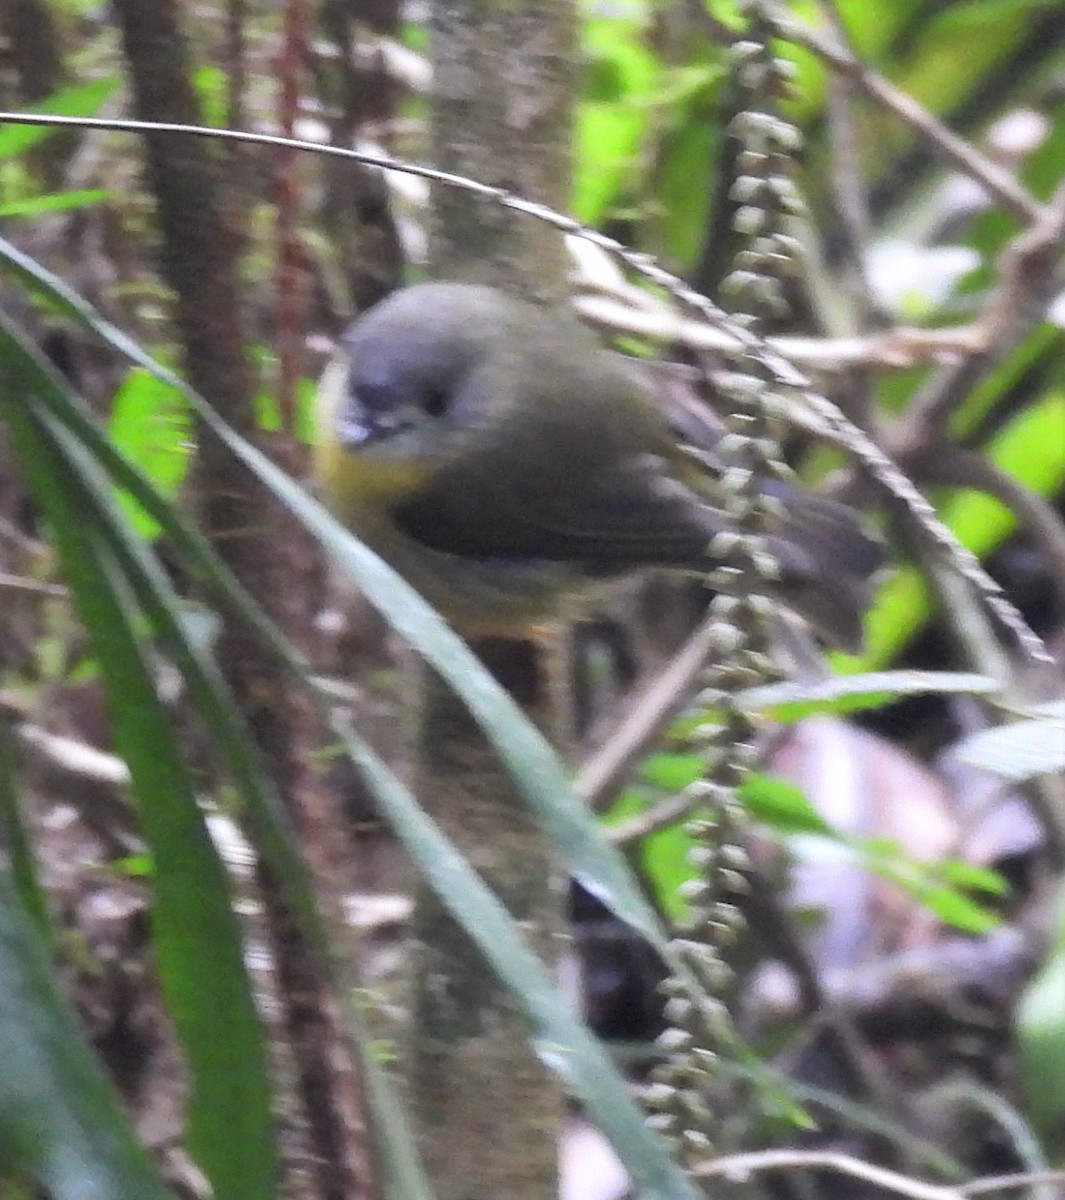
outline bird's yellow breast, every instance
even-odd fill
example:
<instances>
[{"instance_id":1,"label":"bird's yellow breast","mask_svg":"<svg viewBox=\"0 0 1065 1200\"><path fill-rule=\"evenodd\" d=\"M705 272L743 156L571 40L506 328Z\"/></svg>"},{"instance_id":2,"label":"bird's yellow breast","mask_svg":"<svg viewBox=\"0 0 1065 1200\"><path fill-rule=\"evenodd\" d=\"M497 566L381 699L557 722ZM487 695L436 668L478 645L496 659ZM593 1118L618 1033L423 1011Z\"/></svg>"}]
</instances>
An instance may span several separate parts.
<instances>
[{"instance_id":1,"label":"bird's yellow breast","mask_svg":"<svg viewBox=\"0 0 1065 1200\"><path fill-rule=\"evenodd\" d=\"M314 452L314 473L331 506L345 512L354 512L366 506L389 507L420 491L430 479L433 465L423 460L398 460L351 453L339 441L319 443Z\"/></svg>"}]
</instances>

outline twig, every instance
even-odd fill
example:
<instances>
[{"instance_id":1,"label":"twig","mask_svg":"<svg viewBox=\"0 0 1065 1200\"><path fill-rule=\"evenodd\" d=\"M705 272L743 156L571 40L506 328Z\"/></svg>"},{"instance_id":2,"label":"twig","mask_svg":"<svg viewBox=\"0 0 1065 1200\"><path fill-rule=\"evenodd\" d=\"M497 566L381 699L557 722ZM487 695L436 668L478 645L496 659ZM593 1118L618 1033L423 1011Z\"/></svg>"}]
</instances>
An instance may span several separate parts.
<instances>
[{"instance_id":1,"label":"twig","mask_svg":"<svg viewBox=\"0 0 1065 1200\"><path fill-rule=\"evenodd\" d=\"M677 822L687 816L701 801L700 796L684 791L667 796L644 811L629 819L605 829L604 833L614 845L627 846Z\"/></svg>"},{"instance_id":2,"label":"twig","mask_svg":"<svg viewBox=\"0 0 1065 1200\"><path fill-rule=\"evenodd\" d=\"M932 1184L863 1161L841 1153L812 1151L768 1150L724 1156L712 1160L693 1171L699 1179L720 1176L744 1183L755 1172L796 1169L814 1169L829 1170L866 1181L915 1200L962 1200L964 1193L957 1187Z\"/></svg>"},{"instance_id":3,"label":"twig","mask_svg":"<svg viewBox=\"0 0 1065 1200\"><path fill-rule=\"evenodd\" d=\"M855 82L852 77L841 75L829 78L826 101L829 134L832 147L830 176L835 207L839 218L838 225L848 286L856 305L856 328L867 329L886 322L870 286L866 266L866 251L871 241L871 222L860 166L859 135L854 118L853 105ZM848 32L834 4L828 0L821 0L820 7L839 39L852 54L854 48L848 44Z\"/></svg>"},{"instance_id":4,"label":"twig","mask_svg":"<svg viewBox=\"0 0 1065 1200\"><path fill-rule=\"evenodd\" d=\"M35 539L22 532L9 520L5 518L0 518L0 539L10 543L23 552L38 557L42 557L51 553L51 548L45 543Z\"/></svg>"},{"instance_id":5,"label":"twig","mask_svg":"<svg viewBox=\"0 0 1065 1200\"><path fill-rule=\"evenodd\" d=\"M52 766L77 778L115 787L127 787L130 782L130 773L125 761L114 755L96 748L80 740L53 734L35 725L26 723L16 726L16 732L19 740Z\"/></svg>"},{"instance_id":6,"label":"twig","mask_svg":"<svg viewBox=\"0 0 1065 1200\"><path fill-rule=\"evenodd\" d=\"M930 363L941 363L969 355L984 346L985 332L982 327L966 326L938 329L901 326L891 329L857 336L832 338L795 336L775 336L765 339L770 349L807 369L822 371L846 371L857 367L870 368L906 369ZM597 325L616 332L663 341L678 341L693 349L725 352L738 350L742 344L725 329L713 327L700 320L686 319L667 306L638 308L608 295L579 295L574 302L579 313Z\"/></svg>"},{"instance_id":7,"label":"twig","mask_svg":"<svg viewBox=\"0 0 1065 1200\"><path fill-rule=\"evenodd\" d=\"M69 597L69 589L62 585L36 580L3 572L0 572L0 589L12 590L53 597Z\"/></svg>"},{"instance_id":8,"label":"twig","mask_svg":"<svg viewBox=\"0 0 1065 1200\"><path fill-rule=\"evenodd\" d=\"M986 1177L957 1185L937 1185L895 1172L840 1153L830 1152L786 1150L769 1150L719 1157L697 1169L694 1174L702 1178L721 1176L743 1182L753 1173L772 1170L807 1169L829 1170L866 1181L914 1200L960 1200L994 1191L1065 1182L1065 1171L1033 1171Z\"/></svg>"},{"instance_id":9,"label":"twig","mask_svg":"<svg viewBox=\"0 0 1065 1200\"><path fill-rule=\"evenodd\" d=\"M945 126L925 108L855 56L817 31L797 21L783 8L771 3L770 10L782 36L808 49L842 74L849 78L871 98L904 121L946 159L978 183L998 205L1025 225L1037 224L1043 214L1042 206L1017 181L1012 175Z\"/></svg>"},{"instance_id":10,"label":"twig","mask_svg":"<svg viewBox=\"0 0 1065 1200\"><path fill-rule=\"evenodd\" d=\"M1038 1186L1042 1184L1065 1184L1065 1170L1045 1170L986 1177L958 1187L958 1192L966 1198L994 1191Z\"/></svg>"},{"instance_id":11,"label":"twig","mask_svg":"<svg viewBox=\"0 0 1065 1200\"><path fill-rule=\"evenodd\" d=\"M711 649L716 618L707 617L668 665L656 678L632 708L615 735L583 764L574 783L574 791L595 810L607 803L621 783L630 777L634 765L646 754L647 748L663 730L693 690ZM626 826L620 826L611 832L616 841L625 835Z\"/></svg>"},{"instance_id":12,"label":"twig","mask_svg":"<svg viewBox=\"0 0 1065 1200\"><path fill-rule=\"evenodd\" d=\"M1019 235L1003 254L999 264L999 284L974 329L975 336L971 353L935 376L911 401L904 416L890 433L890 445L894 453L903 456L922 446L939 446L941 431L956 407L990 364L1004 357L1044 317L1049 302L1061 287L1060 253L1065 240L1065 184L1061 185L1032 227Z\"/></svg>"}]
</instances>

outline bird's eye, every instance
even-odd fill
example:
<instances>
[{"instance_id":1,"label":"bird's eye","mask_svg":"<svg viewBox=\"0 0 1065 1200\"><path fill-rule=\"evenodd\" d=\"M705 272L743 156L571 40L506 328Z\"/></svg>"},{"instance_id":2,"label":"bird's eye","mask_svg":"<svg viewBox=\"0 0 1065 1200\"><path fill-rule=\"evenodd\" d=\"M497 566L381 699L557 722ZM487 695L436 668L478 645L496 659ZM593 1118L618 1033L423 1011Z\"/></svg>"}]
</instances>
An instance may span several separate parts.
<instances>
[{"instance_id":1,"label":"bird's eye","mask_svg":"<svg viewBox=\"0 0 1065 1200\"><path fill-rule=\"evenodd\" d=\"M435 388L427 391L423 397L422 408L426 415L434 419L444 416L447 410L448 402L448 394L443 388Z\"/></svg>"}]
</instances>

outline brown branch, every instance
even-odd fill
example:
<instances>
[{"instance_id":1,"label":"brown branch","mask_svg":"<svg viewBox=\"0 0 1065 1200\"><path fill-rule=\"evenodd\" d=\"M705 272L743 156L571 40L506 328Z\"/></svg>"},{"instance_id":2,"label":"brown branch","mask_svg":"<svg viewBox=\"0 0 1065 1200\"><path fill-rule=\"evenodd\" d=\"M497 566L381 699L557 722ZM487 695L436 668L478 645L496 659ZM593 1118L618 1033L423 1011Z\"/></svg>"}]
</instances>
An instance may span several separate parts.
<instances>
[{"instance_id":1,"label":"brown branch","mask_svg":"<svg viewBox=\"0 0 1065 1200\"><path fill-rule=\"evenodd\" d=\"M16 591L50 597L69 597L70 591L66 586L38 580L5 572L0 572L0 589Z\"/></svg>"},{"instance_id":2,"label":"brown branch","mask_svg":"<svg viewBox=\"0 0 1065 1200\"><path fill-rule=\"evenodd\" d=\"M866 251L872 240L872 225L861 170L860 136L854 116L853 103L856 87L854 79L842 74L829 78L826 99L826 112L832 152L830 156L830 178L841 240L844 268L844 283L854 302L857 320L852 328L867 329L888 323L875 297L868 278ZM853 54L853 48L848 42L848 32L834 4L826 0L821 0L820 8L839 39Z\"/></svg>"},{"instance_id":3,"label":"brown branch","mask_svg":"<svg viewBox=\"0 0 1065 1200\"><path fill-rule=\"evenodd\" d=\"M901 326L870 334L830 338L785 335L767 338L767 346L798 366L817 371L847 371L859 368L909 369L916 366L955 361L984 348L987 333L982 326L975 324L941 329ZM685 319L662 302L647 302L646 295L638 307L624 299L603 293L580 295L575 302L578 312L591 322L606 330L664 341L679 342L696 350L735 351L741 343L723 328L714 327L701 320Z\"/></svg>"},{"instance_id":4,"label":"brown branch","mask_svg":"<svg viewBox=\"0 0 1065 1200\"><path fill-rule=\"evenodd\" d=\"M306 261L299 229L300 215L300 183L298 153L293 147L278 150L275 163L275 185L277 264L275 272L275 350L278 366L276 388L283 429L293 430L295 426L296 391L302 372L303 325L306 284ZM299 100L307 51L309 16L305 0L286 0L281 50L277 64L280 77L279 128L284 137L292 137L298 117Z\"/></svg>"},{"instance_id":5,"label":"brown branch","mask_svg":"<svg viewBox=\"0 0 1065 1200\"><path fill-rule=\"evenodd\" d=\"M718 619L707 617L666 668L653 680L642 697L633 705L615 735L583 763L574 783L574 790L593 810L599 810L610 802L619 787L631 776L636 764L646 755L648 747L658 738L694 689L712 648L713 634ZM648 813L610 831L614 840L624 842L644 834L632 832L636 822L648 819ZM684 814L681 810L671 819L677 819Z\"/></svg>"},{"instance_id":6,"label":"brown branch","mask_svg":"<svg viewBox=\"0 0 1065 1200\"><path fill-rule=\"evenodd\" d=\"M831 1152L787 1150L767 1150L717 1157L693 1171L697 1178L723 1177L736 1182L744 1182L757 1172L809 1169L826 1170L859 1179L913 1200L962 1200L964 1193L955 1187L932 1184L892 1171L844 1154Z\"/></svg>"},{"instance_id":7,"label":"brown branch","mask_svg":"<svg viewBox=\"0 0 1065 1200\"><path fill-rule=\"evenodd\" d=\"M1009 353L1045 315L1047 307L1062 285L1061 253L1065 243L1065 186L1064 182L1030 228L1018 236L1002 255L998 269L999 282L980 319L970 328L973 335L972 351L935 376L914 398L890 434L890 451L903 458L921 448L936 446L951 414L989 367Z\"/></svg>"},{"instance_id":8,"label":"brown branch","mask_svg":"<svg viewBox=\"0 0 1065 1200\"><path fill-rule=\"evenodd\" d=\"M991 199L1007 212L1025 225L1037 223L1042 215L1042 206L1017 181L1012 175L944 125L923 106L869 67L857 57L816 30L797 21L783 8L775 4L768 5L782 37L803 46L853 82L872 99L898 117L923 138L944 158L983 187Z\"/></svg>"}]
</instances>

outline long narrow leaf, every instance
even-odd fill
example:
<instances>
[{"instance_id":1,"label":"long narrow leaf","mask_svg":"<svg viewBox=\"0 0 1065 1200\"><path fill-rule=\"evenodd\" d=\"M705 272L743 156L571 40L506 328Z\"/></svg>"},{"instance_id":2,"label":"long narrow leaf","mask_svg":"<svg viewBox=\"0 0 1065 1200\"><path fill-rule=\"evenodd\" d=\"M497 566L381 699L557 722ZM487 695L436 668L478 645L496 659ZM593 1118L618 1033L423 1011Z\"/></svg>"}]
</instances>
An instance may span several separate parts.
<instances>
[{"instance_id":1,"label":"long narrow leaf","mask_svg":"<svg viewBox=\"0 0 1065 1200\"><path fill-rule=\"evenodd\" d=\"M189 638L172 585L155 558L114 504L109 487L97 486L86 501L96 511L127 582L189 688L191 698L211 734L221 762L233 782L258 845L277 872L303 932L329 973L338 998L351 997L360 989L351 964L340 961L318 915L313 889L280 798L253 751L251 738L234 701L212 660ZM384 1195L399 1200L429 1200L430 1191L394 1090L374 1057L374 1038L356 1004L348 1004L347 1011L375 1140L376 1159ZM174 526L173 514L144 478L110 448L44 363L24 347L7 343L0 325L0 363L6 351L20 352L20 366L40 407L58 424L63 416L118 473L120 482L130 484L151 511L172 518L163 524ZM223 564L216 563L254 622L277 640L279 650L297 668L296 656L262 617L261 612L228 576ZM193 531L178 523L179 540L214 557ZM81 459L75 458L69 469L76 470Z\"/></svg>"},{"instance_id":2,"label":"long narrow leaf","mask_svg":"<svg viewBox=\"0 0 1065 1200\"><path fill-rule=\"evenodd\" d=\"M30 108L29 112L78 116L88 116L96 114L107 99L119 86L118 78L103 78L57 91ZM44 125L9 125L0 130L0 160L12 159L59 132L58 128Z\"/></svg>"},{"instance_id":3,"label":"long narrow leaf","mask_svg":"<svg viewBox=\"0 0 1065 1200\"><path fill-rule=\"evenodd\" d=\"M1023 1086L1027 1100L1026 1110L1032 1121L1056 1154L1061 1151L1065 1096L1060 1085L1065 1067L1065 1005L1061 1002L1065 994L1065 890L1059 886L1057 922L1058 928L1054 944L1039 972L1028 986L1018 1004L1015 1017Z\"/></svg>"},{"instance_id":4,"label":"long narrow leaf","mask_svg":"<svg viewBox=\"0 0 1065 1200\"><path fill-rule=\"evenodd\" d=\"M5 857L10 867L11 876L26 911L35 920L45 940L50 938L51 931L44 894L39 883L30 840L26 830L16 791L13 747L7 720L0 714L0 856Z\"/></svg>"},{"instance_id":5,"label":"long narrow leaf","mask_svg":"<svg viewBox=\"0 0 1065 1200\"><path fill-rule=\"evenodd\" d=\"M1001 691L1002 683L990 677L978 673L898 670L829 677L812 683L800 680L769 684L747 690L736 697L736 705L749 711L768 711L777 722L790 723L821 713L839 715L865 708L881 706L896 698L933 693L982 695Z\"/></svg>"},{"instance_id":6,"label":"long narrow leaf","mask_svg":"<svg viewBox=\"0 0 1065 1200\"><path fill-rule=\"evenodd\" d=\"M191 640L181 620L178 601L158 564L129 530L119 530L118 554L130 581L172 661L182 673L194 705L210 732L221 763L234 781L249 826L268 860L279 867L287 897L302 914L301 928L312 930L310 939L340 993L349 996L360 990L349 963L337 970L336 954L318 917L311 882L302 863L294 833L280 799L253 753L251 736L239 718L234 701L215 666ZM397 1200L430 1200L430 1189L419 1161L412 1136L395 1095L374 1057L375 1041L355 1002L347 1005L362 1087L367 1097L370 1121L375 1133L375 1151L384 1194Z\"/></svg>"},{"instance_id":7,"label":"long narrow leaf","mask_svg":"<svg viewBox=\"0 0 1065 1200\"><path fill-rule=\"evenodd\" d=\"M39 926L27 915L8 872L0 867L0 1175L33 1181L54 1200L172 1200L156 1175L145 1152L137 1144L111 1090L86 1045L65 1002L57 990Z\"/></svg>"},{"instance_id":8,"label":"long narrow leaf","mask_svg":"<svg viewBox=\"0 0 1065 1200\"><path fill-rule=\"evenodd\" d=\"M168 717L158 699L144 648L134 631L138 616L100 527L101 500L111 501L109 484L63 430L36 423L21 402L31 405L35 392L17 353L4 357L8 426L34 496L49 521L71 586L101 665L117 744L130 769L133 789L156 867L152 875L154 941L164 990L193 1076L193 1098L189 1115L189 1142L220 1200L264 1200L273 1195L276 1172L265 1048L243 959L243 948L224 870L208 833ZM217 1023L224 1012L225 1030Z\"/></svg>"},{"instance_id":9,"label":"long narrow leaf","mask_svg":"<svg viewBox=\"0 0 1065 1200\"><path fill-rule=\"evenodd\" d=\"M652 1133L604 1049L564 1002L542 963L525 944L508 912L453 845L447 840L365 744L354 738L350 727L343 718L334 717L334 729L372 787L375 796L427 880L451 914L465 927L500 980L509 987L531 1024L535 1044L542 1060L573 1087L598 1125L606 1133L629 1172L640 1200L694 1200L696 1192L691 1182L668 1155L661 1140Z\"/></svg>"}]
</instances>

